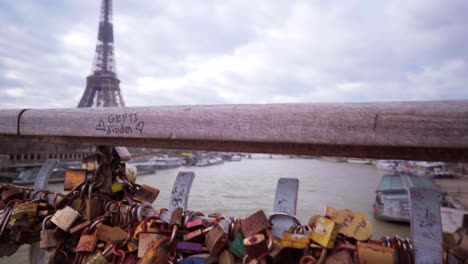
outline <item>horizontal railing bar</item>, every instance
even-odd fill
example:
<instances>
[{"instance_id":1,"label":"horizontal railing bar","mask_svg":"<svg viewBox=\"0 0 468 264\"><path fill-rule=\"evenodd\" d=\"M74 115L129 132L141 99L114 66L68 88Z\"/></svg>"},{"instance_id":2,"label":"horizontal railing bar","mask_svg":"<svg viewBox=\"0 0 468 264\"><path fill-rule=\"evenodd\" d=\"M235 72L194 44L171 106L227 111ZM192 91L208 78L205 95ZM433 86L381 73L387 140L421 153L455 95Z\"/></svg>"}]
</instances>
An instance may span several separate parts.
<instances>
[{"instance_id":1,"label":"horizontal railing bar","mask_svg":"<svg viewBox=\"0 0 468 264\"><path fill-rule=\"evenodd\" d=\"M182 149L253 152L276 153L324 156L337 156L371 158L393 158L425 160L468 161L468 100L455 101L360 103L281 104L249 105L189 106L159 107L96 108L58 109L0 110L0 140L63 143L75 143L93 145L117 145Z\"/></svg>"}]
</instances>

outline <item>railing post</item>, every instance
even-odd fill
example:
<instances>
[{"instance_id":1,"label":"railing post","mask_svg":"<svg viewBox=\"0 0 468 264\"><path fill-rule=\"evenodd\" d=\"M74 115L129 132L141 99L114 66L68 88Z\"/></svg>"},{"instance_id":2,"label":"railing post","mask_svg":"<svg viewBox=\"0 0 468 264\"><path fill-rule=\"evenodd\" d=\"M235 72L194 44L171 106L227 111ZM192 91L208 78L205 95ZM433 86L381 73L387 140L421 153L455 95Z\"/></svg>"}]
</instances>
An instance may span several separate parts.
<instances>
[{"instance_id":1,"label":"railing post","mask_svg":"<svg viewBox=\"0 0 468 264\"><path fill-rule=\"evenodd\" d=\"M420 264L439 263L443 263L443 242L441 221L439 199L439 191L433 188L422 188L413 187L408 188L411 211L410 212L411 238L414 247L415 263Z\"/></svg>"},{"instance_id":2,"label":"railing post","mask_svg":"<svg viewBox=\"0 0 468 264\"><path fill-rule=\"evenodd\" d=\"M50 175L52 174L53 170L58 164L58 160L47 160L45 164L41 168L37 176L35 181L34 190L45 190L48 186L48 180ZM45 264L45 254L44 250L39 247L39 243L36 242L31 245L29 253L30 264ZM35 198L34 196L30 198Z\"/></svg>"}]
</instances>

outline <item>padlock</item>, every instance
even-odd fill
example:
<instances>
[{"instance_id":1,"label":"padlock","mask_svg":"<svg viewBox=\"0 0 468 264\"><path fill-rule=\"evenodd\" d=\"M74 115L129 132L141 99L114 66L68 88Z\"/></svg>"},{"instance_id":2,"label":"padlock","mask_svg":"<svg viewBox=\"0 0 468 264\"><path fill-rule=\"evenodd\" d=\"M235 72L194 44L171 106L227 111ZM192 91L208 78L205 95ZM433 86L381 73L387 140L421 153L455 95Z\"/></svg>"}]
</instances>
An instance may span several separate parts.
<instances>
[{"instance_id":1,"label":"padlock","mask_svg":"<svg viewBox=\"0 0 468 264\"><path fill-rule=\"evenodd\" d=\"M360 264L373 263L391 264L396 263L396 253L394 248L386 247L379 245L361 242L359 240L357 243L357 253Z\"/></svg>"},{"instance_id":2,"label":"padlock","mask_svg":"<svg viewBox=\"0 0 468 264\"><path fill-rule=\"evenodd\" d=\"M176 245L176 249L181 252L190 253L201 253L204 249L203 244L199 243L189 242L178 241Z\"/></svg>"},{"instance_id":3,"label":"padlock","mask_svg":"<svg viewBox=\"0 0 468 264\"><path fill-rule=\"evenodd\" d=\"M131 253L136 252L138 250L139 244L137 240L135 240L132 236L128 241L126 245L127 249L128 252Z\"/></svg>"},{"instance_id":4,"label":"padlock","mask_svg":"<svg viewBox=\"0 0 468 264\"><path fill-rule=\"evenodd\" d=\"M97 241L97 231L95 227L92 231L91 229L90 231L91 227L89 227L85 229L81 235L81 236L75 250L78 253L89 253L94 252Z\"/></svg>"},{"instance_id":5,"label":"padlock","mask_svg":"<svg viewBox=\"0 0 468 264\"><path fill-rule=\"evenodd\" d=\"M144 184L140 186L139 187L133 195L133 199L139 202L144 203L148 203L152 204L156 199L159 194L160 191L157 189L145 184Z\"/></svg>"},{"instance_id":6,"label":"padlock","mask_svg":"<svg viewBox=\"0 0 468 264\"><path fill-rule=\"evenodd\" d=\"M22 199L22 198L24 194L24 190L19 188L11 188L7 190L2 192L1 195L1 199L5 204L14 199Z\"/></svg>"},{"instance_id":7,"label":"padlock","mask_svg":"<svg viewBox=\"0 0 468 264\"><path fill-rule=\"evenodd\" d=\"M157 242L152 244L150 249L147 252L140 260L139 264L164 264L168 263L168 257L169 259L167 242L169 241L169 237L164 237L160 239Z\"/></svg>"},{"instance_id":8,"label":"padlock","mask_svg":"<svg viewBox=\"0 0 468 264\"><path fill-rule=\"evenodd\" d=\"M88 191L88 196L85 203L85 215L89 220L93 220L97 217L102 215L104 211L104 205L102 199L93 196L93 192L92 192L94 185L95 184L89 184Z\"/></svg>"},{"instance_id":9,"label":"padlock","mask_svg":"<svg viewBox=\"0 0 468 264\"><path fill-rule=\"evenodd\" d=\"M85 262L87 264L108 264L109 262L107 258L109 254L113 248L113 246L112 244L107 247L101 252L98 252L94 254L89 256Z\"/></svg>"},{"instance_id":10,"label":"padlock","mask_svg":"<svg viewBox=\"0 0 468 264\"><path fill-rule=\"evenodd\" d=\"M59 210L55 213L51 219L51 223L52 222L60 228L65 231L68 232L75 222L80 218L80 214L75 210L69 206L65 206L63 209Z\"/></svg>"},{"instance_id":11,"label":"padlock","mask_svg":"<svg viewBox=\"0 0 468 264\"><path fill-rule=\"evenodd\" d=\"M305 231L303 226L296 226L298 227L293 227L291 231L284 234L281 242L281 246L283 247L299 249L304 249L308 247L310 242L311 232L306 230Z\"/></svg>"},{"instance_id":12,"label":"padlock","mask_svg":"<svg viewBox=\"0 0 468 264\"><path fill-rule=\"evenodd\" d=\"M150 233L140 233L138 237L138 257L140 258L146 255L149 250L150 250L152 245L158 241L164 238L166 238L166 236L162 234Z\"/></svg>"},{"instance_id":13,"label":"padlock","mask_svg":"<svg viewBox=\"0 0 468 264\"><path fill-rule=\"evenodd\" d=\"M211 230L207 233L206 238L206 245L211 255L216 256L224 249L225 243L227 239L227 235L224 230L219 224L215 224Z\"/></svg>"},{"instance_id":14,"label":"padlock","mask_svg":"<svg viewBox=\"0 0 468 264\"><path fill-rule=\"evenodd\" d=\"M238 232L235 236L235 238L229 246L229 251L233 253L236 256L241 259L243 259L247 253L246 250L244 243L243 244L244 236L243 237L242 233Z\"/></svg>"},{"instance_id":15,"label":"padlock","mask_svg":"<svg viewBox=\"0 0 468 264\"><path fill-rule=\"evenodd\" d=\"M38 207L38 203L34 202L26 202L24 203L17 203L13 206L13 210L11 216L11 218L16 219L31 218L36 216L37 215Z\"/></svg>"},{"instance_id":16,"label":"padlock","mask_svg":"<svg viewBox=\"0 0 468 264\"><path fill-rule=\"evenodd\" d=\"M190 221L185 224L186 229L190 229L201 228L205 227L207 224L207 220L205 219L199 218L201 219L195 219L197 220Z\"/></svg>"},{"instance_id":17,"label":"padlock","mask_svg":"<svg viewBox=\"0 0 468 264\"><path fill-rule=\"evenodd\" d=\"M97 169L99 162L99 156L96 154L94 154L83 158L82 163L82 169L84 169L88 171L94 171Z\"/></svg>"},{"instance_id":18,"label":"padlock","mask_svg":"<svg viewBox=\"0 0 468 264\"><path fill-rule=\"evenodd\" d=\"M268 243L263 234L256 234L249 237L246 237L243 241L244 244L248 255L250 259L256 259L263 255L268 253Z\"/></svg>"},{"instance_id":19,"label":"padlock","mask_svg":"<svg viewBox=\"0 0 468 264\"><path fill-rule=\"evenodd\" d=\"M42 229L40 233L40 242L39 247L43 249L49 249L57 246L58 244L58 240L54 237L53 233L54 229L46 229L46 225L47 221L53 216L48 216L46 217L45 217L42 223Z\"/></svg>"},{"instance_id":20,"label":"padlock","mask_svg":"<svg viewBox=\"0 0 468 264\"><path fill-rule=\"evenodd\" d=\"M322 216L313 216L309 221L310 227L312 230L310 238L315 242L323 247L328 248L333 248L334 243L336 239L338 231L338 228L335 222L329 219Z\"/></svg>"},{"instance_id":21,"label":"padlock","mask_svg":"<svg viewBox=\"0 0 468 264\"><path fill-rule=\"evenodd\" d=\"M217 263L217 259L209 254L203 253L201 254L197 254L189 256L188 257L183 259L181 263L182 264L212 264Z\"/></svg>"},{"instance_id":22,"label":"padlock","mask_svg":"<svg viewBox=\"0 0 468 264\"><path fill-rule=\"evenodd\" d=\"M338 233L355 239L359 241L366 241L371 238L373 231L372 225L368 218L362 213L358 212L353 212L349 210L340 210L342 211L337 211L332 219L338 226Z\"/></svg>"},{"instance_id":23,"label":"padlock","mask_svg":"<svg viewBox=\"0 0 468 264\"><path fill-rule=\"evenodd\" d=\"M124 184L120 182L117 181L115 182L111 185L111 190L113 193L117 193L123 191L123 188Z\"/></svg>"},{"instance_id":24,"label":"padlock","mask_svg":"<svg viewBox=\"0 0 468 264\"><path fill-rule=\"evenodd\" d=\"M112 244L116 244L119 242L121 242L127 238L128 233L121 228L117 226L113 226L113 227L103 224L98 224L96 228L97 230L97 236L98 240L104 241Z\"/></svg>"},{"instance_id":25,"label":"padlock","mask_svg":"<svg viewBox=\"0 0 468 264\"><path fill-rule=\"evenodd\" d=\"M248 217L242 222L241 227L242 232L245 237L248 237L256 234L261 232L270 227L271 227L270 223L263 210L261 210L257 212Z\"/></svg>"},{"instance_id":26,"label":"padlock","mask_svg":"<svg viewBox=\"0 0 468 264\"><path fill-rule=\"evenodd\" d=\"M86 178L87 170L83 169L68 169L65 173L64 180L64 189L65 191L69 191L80 184L81 183L86 180Z\"/></svg>"},{"instance_id":27,"label":"padlock","mask_svg":"<svg viewBox=\"0 0 468 264\"><path fill-rule=\"evenodd\" d=\"M176 233L179 227L182 226L183 216L184 218L184 212L183 208L179 207L173 210L169 223L169 228L172 228L172 233L170 239L169 244L171 244L175 238Z\"/></svg>"},{"instance_id":28,"label":"padlock","mask_svg":"<svg viewBox=\"0 0 468 264\"><path fill-rule=\"evenodd\" d=\"M89 220L85 220L85 221L81 223L76 225L69 229L69 233L73 235L80 233L81 231L85 229L85 228L90 226L92 222Z\"/></svg>"},{"instance_id":29,"label":"padlock","mask_svg":"<svg viewBox=\"0 0 468 264\"><path fill-rule=\"evenodd\" d=\"M235 259L233 254L228 250L223 250L220 254L218 259L218 263L221 264L235 264Z\"/></svg>"},{"instance_id":30,"label":"padlock","mask_svg":"<svg viewBox=\"0 0 468 264\"><path fill-rule=\"evenodd\" d=\"M127 163L125 163L125 175L128 181L135 184L138 173L137 167L131 164Z\"/></svg>"},{"instance_id":31,"label":"padlock","mask_svg":"<svg viewBox=\"0 0 468 264\"><path fill-rule=\"evenodd\" d=\"M203 241L205 237L204 238L204 234L203 230L205 229L198 229L196 230L183 235L183 239L184 241L197 242Z\"/></svg>"}]
</instances>

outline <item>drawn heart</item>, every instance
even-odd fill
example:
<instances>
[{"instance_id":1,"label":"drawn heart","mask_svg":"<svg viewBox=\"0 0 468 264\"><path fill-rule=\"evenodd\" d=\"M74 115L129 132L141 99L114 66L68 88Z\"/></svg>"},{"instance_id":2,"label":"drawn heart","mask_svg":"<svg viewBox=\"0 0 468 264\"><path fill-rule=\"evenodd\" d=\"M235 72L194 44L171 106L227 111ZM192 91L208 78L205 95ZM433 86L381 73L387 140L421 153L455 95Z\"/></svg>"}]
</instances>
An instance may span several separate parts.
<instances>
[{"instance_id":1,"label":"drawn heart","mask_svg":"<svg viewBox=\"0 0 468 264\"><path fill-rule=\"evenodd\" d=\"M140 121L140 123L139 121L135 127L135 129L139 131L141 135L143 134L144 122L145 121Z\"/></svg>"}]
</instances>

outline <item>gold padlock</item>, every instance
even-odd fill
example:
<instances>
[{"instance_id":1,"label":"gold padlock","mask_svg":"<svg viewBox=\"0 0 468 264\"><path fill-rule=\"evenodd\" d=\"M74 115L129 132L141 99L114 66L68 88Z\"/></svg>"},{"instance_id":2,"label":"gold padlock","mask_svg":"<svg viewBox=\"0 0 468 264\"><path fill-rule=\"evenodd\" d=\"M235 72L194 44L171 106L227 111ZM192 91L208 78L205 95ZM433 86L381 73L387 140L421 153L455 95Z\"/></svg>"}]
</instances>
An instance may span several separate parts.
<instances>
[{"instance_id":1,"label":"gold padlock","mask_svg":"<svg viewBox=\"0 0 468 264\"><path fill-rule=\"evenodd\" d=\"M374 244L365 243L363 242L357 242L357 251L359 262L361 264L372 263L387 264L391 264L395 263L395 249Z\"/></svg>"},{"instance_id":2,"label":"gold padlock","mask_svg":"<svg viewBox=\"0 0 468 264\"><path fill-rule=\"evenodd\" d=\"M309 221L310 227L312 230L310 238L318 244L326 248L333 248L333 246L337 236L338 230L336 223L322 216L313 216Z\"/></svg>"},{"instance_id":3,"label":"gold padlock","mask_svg":"<svg viewBox=\"0 0 468 264\"><path fill-rule=\"evenodd\" d=\"M36 216L37 215L38 207L38 203L32 202L26 202L24 203L17 203L13 206L13 210L11 216L11 218L16 219L31 218Z\"/></svg>"}]
</instances>

